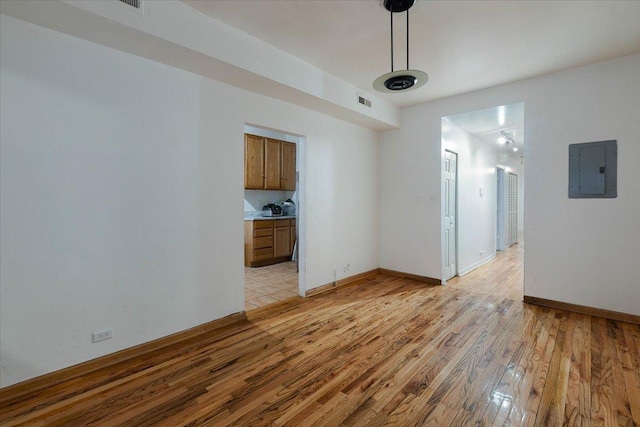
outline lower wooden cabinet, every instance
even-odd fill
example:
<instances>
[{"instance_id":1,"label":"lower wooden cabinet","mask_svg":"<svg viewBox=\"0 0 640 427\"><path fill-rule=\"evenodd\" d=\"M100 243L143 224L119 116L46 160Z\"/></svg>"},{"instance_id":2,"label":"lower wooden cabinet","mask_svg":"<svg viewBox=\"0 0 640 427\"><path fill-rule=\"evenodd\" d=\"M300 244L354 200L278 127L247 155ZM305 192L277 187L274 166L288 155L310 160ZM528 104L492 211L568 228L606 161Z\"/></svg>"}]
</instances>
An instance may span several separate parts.
<instances>
[{"instance_id":1,"label":"lower wooden cabinet","mask_svg":"<svg viewBox=\"0 0 640 427\"><path fill-rule=\"evenodd\" d=\"M287 225L285 226L276 227L274 230L274 257L276 258L289 256L291 255L290 240L290 228L287 220Z\"/></svg>"},{"instance_id":2,"label":"lower wooden cabinet","mask_svg":"<svg viewBox=\"0 0 640 427\"><path fill-rule=\"evenodd\" d=\"M295 239L296 219L275 219L273 220L250 220L245 221L245 267L256 267L274 264L290 259L293 252L293 246Z\"/></svg>"}]
</instances>

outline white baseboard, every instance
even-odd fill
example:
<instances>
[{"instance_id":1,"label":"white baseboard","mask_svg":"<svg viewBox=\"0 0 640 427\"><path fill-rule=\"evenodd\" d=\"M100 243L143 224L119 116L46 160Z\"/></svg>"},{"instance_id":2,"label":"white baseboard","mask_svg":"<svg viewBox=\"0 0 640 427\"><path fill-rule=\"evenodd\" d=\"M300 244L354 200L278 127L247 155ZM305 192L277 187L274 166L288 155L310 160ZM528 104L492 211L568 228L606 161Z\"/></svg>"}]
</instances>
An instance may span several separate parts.
<instances>
[{"instance_id":1,"label":"white baseboard","mask_svg":"<svg viewBox=\"0 0 640 427\"><path fill-rule=\"evenodd\" d=\"M479 267L491 261L496 257L496 253L494 252L493 254L486 258L481 260L478 262L458 272L458 276L462 276L467 274Z\"/></svg>"}]
</instances>

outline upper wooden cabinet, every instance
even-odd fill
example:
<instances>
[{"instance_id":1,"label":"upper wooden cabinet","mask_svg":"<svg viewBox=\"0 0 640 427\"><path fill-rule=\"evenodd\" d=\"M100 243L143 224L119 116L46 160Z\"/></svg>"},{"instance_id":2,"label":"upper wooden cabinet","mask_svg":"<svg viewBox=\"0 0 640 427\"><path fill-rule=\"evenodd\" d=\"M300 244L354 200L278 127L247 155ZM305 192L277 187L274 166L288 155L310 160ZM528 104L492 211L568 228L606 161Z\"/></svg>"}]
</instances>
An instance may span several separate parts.
<instances>
[{"instance_id":1,"label":"upper wooden cabinet","mask_svg":"<svg viewBox=\"0 0 640 427\"><path fill-rule=\"evenodd\" d=\"M263 189L264 187L265 176L264 171L264 153L265 147L264 142L264 138L247 134L245 136L245 189Z\"/></svg>"},{"instance_id":2,"label":"upper wooden cabinet","mask_svg":"<svg viewBox=\"0 0 640 427\"><path fill-rule=\"evenodd\" d=\"M282 190L290 190L292 191L296 189L296 146L294 143L282 142L281 169L281 184L280 186Z\"/></svg>"},{"instance_id":3,"label":"upper wooden cabinet","mask_svg":"<svg viewBox=\"0 0 640 427\"><path fill-rule=\"evenodd\" d=\"M292 191L296 189L296 144L248 134L245 134L245 189L284 190Z\"/></svg>"},{"instance_id":4,"label":"upper wooden cabinet","mask_svg":"<svg viewBox=\"0 0 640 427\"><path fill-rule=\"evenodd\" d=\"M280 190L281 188L280 184L281 178L282 148L281 141L266 139L265 144L264 156L265 174L264 189L269 190Z\"/></svg>"}]
</instances>

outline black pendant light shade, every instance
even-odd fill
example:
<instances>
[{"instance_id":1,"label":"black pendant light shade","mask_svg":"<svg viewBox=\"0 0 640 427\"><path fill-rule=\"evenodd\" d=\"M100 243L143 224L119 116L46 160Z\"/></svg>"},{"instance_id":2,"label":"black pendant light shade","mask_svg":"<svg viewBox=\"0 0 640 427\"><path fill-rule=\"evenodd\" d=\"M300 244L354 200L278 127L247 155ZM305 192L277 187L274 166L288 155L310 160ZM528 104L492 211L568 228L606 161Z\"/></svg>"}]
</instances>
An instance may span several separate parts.
<instances>
[{"instance_id":1,"label":"black pendant light shade","mask_svg":"<svg viewBox=\"0 0 640 427\"><path fill-rule=\"evenodd\" d=\"M418 79L415 76L402 74L404 75L400 75L391 77L384 82L384 86L390 90L404 90L410 88L416 84Z\"/></svg>"},{"instance_id":2,"label":"black pendant light shade","mask_svg":"<svg viewBox=\"0 0 640 427\"><path fill-rule=\"evenodd\" d=\"M394 92L404 92L418 88L424 85L428 80L428 74L419 70L400 70L384 74L374 81L373 86L377 91L393 93Z\"/></svg>"},{"instance_id":3,"label":"black pendant light shade","mask_svg":"<svg viewBox=\"0 0 640 427\"><path fill-rule=\"evenodd\" d=\"M373 86L377 91L393 93L409 91L423 86L428 81L428 75L422 71L409 69L409 16L408 9L413 6L416 0L383 0L383 6L390 12L391 18L391 72L383 75L379 77L374 81ZM393 13L403 12L407 11L407 70L393 71Z\"/></svg>"},{"instance_id":4,"label":"black pendant light shade","mask_svg":"<svg viewBox=\"0 0 640 427\"><path fill-rule=\"evenodd\" d=\"M415 4L415 0L384 0L383 5L388 11L393 12L403 12L407 10Z\"/></svg>"}]
</instances>

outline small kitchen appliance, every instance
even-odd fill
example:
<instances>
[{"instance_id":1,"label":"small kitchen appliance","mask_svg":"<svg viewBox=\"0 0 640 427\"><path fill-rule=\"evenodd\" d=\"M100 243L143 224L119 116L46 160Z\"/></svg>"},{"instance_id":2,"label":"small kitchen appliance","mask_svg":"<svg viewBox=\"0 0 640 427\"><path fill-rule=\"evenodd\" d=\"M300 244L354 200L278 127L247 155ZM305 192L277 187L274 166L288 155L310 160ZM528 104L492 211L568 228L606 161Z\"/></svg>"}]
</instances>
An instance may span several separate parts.
<instances>
[{"instance_id":1,"label":"small kitchen appliance","mask_svg":"<svg viewBox=\"0 0 640 427\"><path fill-rule=\"evenodd\" d=\"M276 204L268 204L262 207L262 216L265 217L283 216L283 211L282 207Z\"/></svg>"},{"instance_id":2,"label":"small kitchen appliance","mask_svg":"<svg viewBox=\"0 0 640 427\"><path fill-rule=\"evenodd\" d=\"M296 214L295 207L295 203L290 199L285 200L287 201L281 202L279 204L283 210L283 215L288 216L295 216Z\"/></svg>"}]
</instances>

